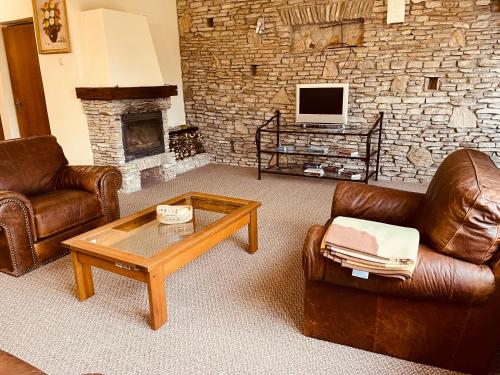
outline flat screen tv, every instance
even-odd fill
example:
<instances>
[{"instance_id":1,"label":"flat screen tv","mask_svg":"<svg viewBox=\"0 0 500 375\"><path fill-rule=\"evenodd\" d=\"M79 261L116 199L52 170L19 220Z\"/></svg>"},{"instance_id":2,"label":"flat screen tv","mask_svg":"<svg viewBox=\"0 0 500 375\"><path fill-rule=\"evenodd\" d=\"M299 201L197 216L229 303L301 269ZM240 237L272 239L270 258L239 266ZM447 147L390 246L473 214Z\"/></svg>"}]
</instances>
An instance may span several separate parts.
<instances>
[{"instance_id":1,"label":"flat screen tv","mask_svg":"<svg viewBox=\"0 0 500 375\"><path fill-rule=\"evenodd\" d=\"M296 123L337 124L347 124L348 116L348 100L349 84L298 84L296 90Z\"/></svg>"}]
</instances>

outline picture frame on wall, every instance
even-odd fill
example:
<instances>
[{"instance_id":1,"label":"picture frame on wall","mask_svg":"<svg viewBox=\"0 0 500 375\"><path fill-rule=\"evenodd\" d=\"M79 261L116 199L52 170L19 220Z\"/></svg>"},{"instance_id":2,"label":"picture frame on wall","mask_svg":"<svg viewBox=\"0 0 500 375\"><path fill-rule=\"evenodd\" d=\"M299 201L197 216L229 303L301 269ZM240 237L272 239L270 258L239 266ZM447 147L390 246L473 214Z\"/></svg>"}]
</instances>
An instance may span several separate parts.
<instances>
[{"instance_id":1,"label":"picture frame on wall","mask_svg":"<svg viewBox=\"0 0 500 375\"><path fill-rule=\"evenodd\" d=\"M68 53L71 51L70 46L69 33L65 0L32 0L34 24L38 51L40 54L63 53Z\"/></svg>"}]
</instances>

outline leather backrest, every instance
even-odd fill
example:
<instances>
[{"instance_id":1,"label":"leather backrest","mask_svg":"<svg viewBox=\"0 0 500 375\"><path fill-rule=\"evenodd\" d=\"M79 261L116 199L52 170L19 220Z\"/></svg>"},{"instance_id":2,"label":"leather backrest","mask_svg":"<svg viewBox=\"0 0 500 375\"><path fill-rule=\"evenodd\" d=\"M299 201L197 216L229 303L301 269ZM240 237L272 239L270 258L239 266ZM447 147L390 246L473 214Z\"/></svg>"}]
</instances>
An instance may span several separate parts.
<instances>
[{"instance_id":1,"label":"leather backrest","mask_svg":"<svg viewBox=\"0 0 500 375\"><path fill-rule=\"evenodd\" d=\"M447 157L437 171L427 191L421 212L416 222L425 242L438 252L477 264L483 264L493 257L499 246L500 216L500 171L486 154L475 150L465 149L454 152Z\"/></svg>"},{"instance_id":2,"label":"leather backrest","mask_svg":"<svg viewBox=\"0 0 500 375\"><path fill-rule=\"evenodd\" d=\"M51 136L37 136L34 137L4 141L0 142L0 191L12 191L21 193L29 196L44 193L55 189L57 173L64 166L68 164L63 152L55 137Z\"/></svg>"}]
</instances>

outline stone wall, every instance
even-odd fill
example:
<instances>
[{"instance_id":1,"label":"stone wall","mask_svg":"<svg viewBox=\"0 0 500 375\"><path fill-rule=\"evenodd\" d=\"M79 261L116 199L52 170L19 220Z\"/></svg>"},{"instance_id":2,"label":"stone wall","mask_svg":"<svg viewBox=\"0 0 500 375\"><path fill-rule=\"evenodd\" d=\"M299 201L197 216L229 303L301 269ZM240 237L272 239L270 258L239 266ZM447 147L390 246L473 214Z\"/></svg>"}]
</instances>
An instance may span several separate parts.
<instances>
[{"instance_id":1,"label":"stone wall","mask_svg":"<svg viewBox=\"0 0 500 375\"><path fill-rule=\"evenodd\" d=\"M200 128L205 138L207 151L219 162L248 166L256 165L254 130L277 109L283 111L286 121L293 122L295 114L295 85L299 83L317 83L332 82L338 75L338 82L350 82L350 119L352 124L366 125L374 122L380 110L386 113L382 161L382 175L397 180L428 180L446 155L461 147L477 148L490 154L496 162L500 162L500 15L489 0L434 1L408 0L405 24L386 25L386 0L364 0L373 7L366 17L343 32L343 38L357 47L321 51L325 41L339 42L339 25L326 23L324 14L318 20L305 16L292 22L283 10L296 7L298 11L315 6L330 7L340 1L260 0L177 0L186 109L189 123ZM256 34L257 21L263 22L264 28ZM429 89L437 79L437 89Z\"/></svg>"}]
</instances>

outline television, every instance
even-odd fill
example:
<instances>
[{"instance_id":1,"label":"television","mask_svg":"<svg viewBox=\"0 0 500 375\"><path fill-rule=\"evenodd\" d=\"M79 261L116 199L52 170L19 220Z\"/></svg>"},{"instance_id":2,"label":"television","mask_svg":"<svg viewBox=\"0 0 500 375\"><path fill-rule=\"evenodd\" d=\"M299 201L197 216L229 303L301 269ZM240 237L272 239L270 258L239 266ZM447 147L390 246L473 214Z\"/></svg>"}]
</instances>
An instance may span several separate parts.
<instances>
[{"instance_id":1,"label":"television","mask_svg":"<svg viewBox=\"0 0 500 375\"><path fill-rule=\"evenodd\" d=\"M346 125L348 118L348 100L349 84L298 84L296 90L296 123L303 123L334 124L341 124Z\"/></svg>"}]
</instances>

